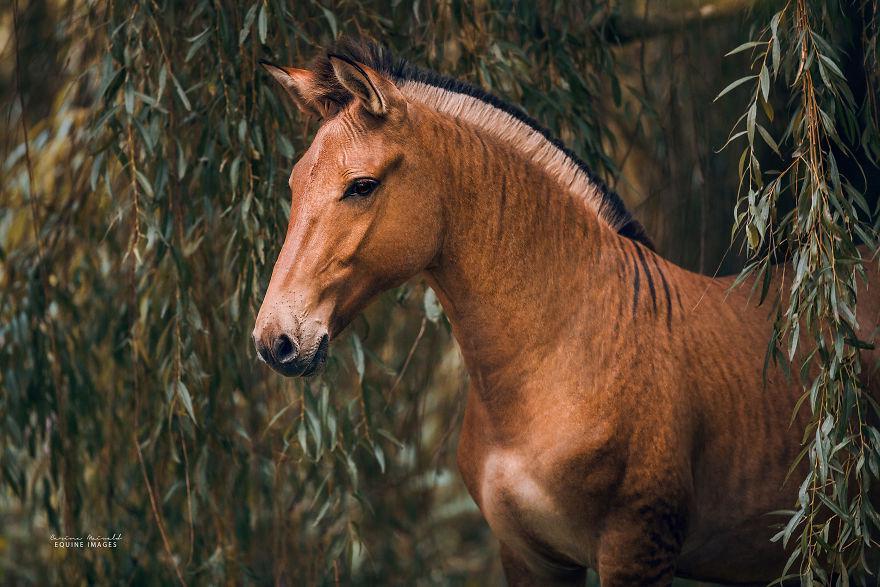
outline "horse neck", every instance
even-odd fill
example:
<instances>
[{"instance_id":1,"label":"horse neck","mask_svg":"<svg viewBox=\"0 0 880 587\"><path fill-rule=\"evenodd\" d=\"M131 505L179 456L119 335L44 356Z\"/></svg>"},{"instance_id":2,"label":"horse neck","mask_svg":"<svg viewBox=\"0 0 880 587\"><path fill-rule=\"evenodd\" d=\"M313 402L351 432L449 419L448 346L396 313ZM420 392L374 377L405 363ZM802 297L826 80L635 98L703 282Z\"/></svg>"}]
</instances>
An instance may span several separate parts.
<instances>
[{"instance_id":1,"label":"horse neck","mask_svg":"<svg viewBox=\"0 0 880 587\"><path fill-rule=\"evenodd\" d=\"M557 352L576 336L582 349L584 341L599 343L621 325L604 317L622 315L625 293L620 283L625 279L626 249L637 246L609 229L578 194L569 193L551 174L528 161L513 148L467 125L444 129L451 155L444 186L445 237L437 262L428 271L428 279L446 311L475 387L485 400L500 395L512 400L526 378L543 369L550 352Z\"/></svg>"}]
</instances>

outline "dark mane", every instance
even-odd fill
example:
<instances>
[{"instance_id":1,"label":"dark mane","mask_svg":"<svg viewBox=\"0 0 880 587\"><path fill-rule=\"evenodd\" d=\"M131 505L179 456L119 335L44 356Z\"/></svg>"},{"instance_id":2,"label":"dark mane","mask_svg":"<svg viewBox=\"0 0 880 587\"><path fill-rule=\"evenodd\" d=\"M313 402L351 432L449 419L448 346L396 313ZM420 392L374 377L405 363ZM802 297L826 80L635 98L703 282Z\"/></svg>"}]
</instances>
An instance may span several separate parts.
<instances>
[{"instance_id":1,"label":"dark mane","mask_svg":"<svg viewBox=\"0 0 880 587\"><path fill-rule=\"evenodd\" d=\"M599 215L615 228L618 234L641 243L653 250L653 245L641 224L628 211L619 195L608 187L579 157L548 130L519 108L469 83L414 66L405 59L393 56L390 50L376 43L343 38L330 49L316 59L313 69L323 86L321 95L343 106L351 100L351 95L339 85L334 74L329 55L335 54L366 65L388 77L398 84L407 81L418 82L452 92L469 96L488 104L510 115L540 134L568 157L589 179L595 186L600 194Z\"/></svg>"}]
</instances>

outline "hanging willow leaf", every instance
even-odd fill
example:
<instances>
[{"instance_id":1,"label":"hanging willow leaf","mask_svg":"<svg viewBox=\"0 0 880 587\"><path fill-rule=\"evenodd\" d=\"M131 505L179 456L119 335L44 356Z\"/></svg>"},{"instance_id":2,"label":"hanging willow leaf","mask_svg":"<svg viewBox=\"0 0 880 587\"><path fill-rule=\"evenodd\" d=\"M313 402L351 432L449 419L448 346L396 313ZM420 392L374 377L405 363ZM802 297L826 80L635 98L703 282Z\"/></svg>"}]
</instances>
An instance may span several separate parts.
<instances>
[{"instance_id":1,"label":"hanging willow leaf","mask_svg":"<svg viewBox=\"0 0 880 587\"><path fill-rule=\"evenodd\" d=\"M188 110L192 110L191 104L183 88L177 78L173 73L170 73L173 83L177 92L177 94L184 106Z\"/></svg>"},{"instance_id":2,"label":"hanging willow leaf","mask_svg":"<svg viewBox=\"0 0 880 587\"><path fill-rule=\"evenodd\" d=\"M726 87L717 95L713 101L716 101L729 92L739 86L746 83L751 80L756 78L758 76L750 75L739 79L733 82Z\"/></svg>"},{"instance_id":3,"label":"hanging willow leaf","mask_svg":"<svg viewBox=\"0 0 880 587\"><path fill-rule=\"evenodd\" d=\"M757 129L759 133L764 140L771 148L776 154L781 156L781 153L776 142L765 128L761 124L756 124Z\"/></svg>"},{"instance_id":4,"label":"hanging willow leaf","mask_svg":"<svg viewBox=\"0 0 880 587\"><path fill-rule=\"evenodd\" d=\"M360 339L356 333L352 333L351 338L352 348L354 361L359 380L359 381L363 381L365 366L365 358L363 348Z\"/></svg>"},{"instance_id":5,"label":"hanging willow leaf","mask_svg":"<svg viewBox=\"0 0 880 587\"><path fill-rule=\"evenodd\" d=\"M247 39L251 31L256 13L256 12L260 5L259 3L254 3L248 10L245 16L243 25L239 34L239 45L243 45Z\"/></svg>"},{"instance_id":6,"label":"hanging willow leaf","mask_svg":"<svg viewBox=\"0 0 880 587\"><path fill-rule=\"evenodd\" d=\"M760 81L760 86L763 97L765 102L769 99L769 86L770 88L769 72L765 64L761 68L759 77Z\"/></svg>"},{"instance_id":7,"label":"hanging willow leaf","mask_svg":"<svg viewBox=\"0 0 880 587\"><path fill-rule=\"evenodd\" d=\"M268 29L268 25L267 6L265 3L260 6L260 9L258 19L258 30L260 42L261 44L265 44L267 39Z\"/></svg>"},{"instance_id":8,"label":"hanging willow leaf","mask_svg":"<svg viewBox=\"0 0 880 587\"><path fill-rule=\"evenodd\" d=\"M176 395L179 397L185 408L187 413L193 422L196 422L191 396L188 389L183 381L177 380L174 386Z\"/></svg>"},{"instance_id":9,"label":"hanging willow leaf","mask_svg":"<svg viewBox=\"0 0 880 587\"><path fill-rule=\"evenodd\" d=\"M752 48L765 44L765 42L761 41L749 41L740 45L734 49L725 54L725 58L726 57L733 55L746 50Z\"/></svg>"}]
</instances>

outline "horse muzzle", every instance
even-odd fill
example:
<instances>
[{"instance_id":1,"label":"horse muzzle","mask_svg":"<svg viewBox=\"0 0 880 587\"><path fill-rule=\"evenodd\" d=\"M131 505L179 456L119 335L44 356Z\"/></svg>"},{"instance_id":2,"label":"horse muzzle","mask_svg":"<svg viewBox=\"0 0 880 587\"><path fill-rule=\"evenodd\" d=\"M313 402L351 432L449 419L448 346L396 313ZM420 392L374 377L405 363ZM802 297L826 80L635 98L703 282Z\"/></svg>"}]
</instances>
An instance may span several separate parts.
<instances>
[{"instance_id":1,"label":"horse muzzle","mask_svg":"<svg viewBox=\"0 0 880 587\"><path fill-rule=\"evenodd\" d=\"M259 358L279 374L289 377L298 376L310 376L316 374L324 365L328 356L329 344L329 335L325 332L316 338L318 343L313 343L305 349L302 343L302 337L297 336L295 332L283 329L262 327L258 324L253 333L253 340Z\"/></svg>"}]
</instances>

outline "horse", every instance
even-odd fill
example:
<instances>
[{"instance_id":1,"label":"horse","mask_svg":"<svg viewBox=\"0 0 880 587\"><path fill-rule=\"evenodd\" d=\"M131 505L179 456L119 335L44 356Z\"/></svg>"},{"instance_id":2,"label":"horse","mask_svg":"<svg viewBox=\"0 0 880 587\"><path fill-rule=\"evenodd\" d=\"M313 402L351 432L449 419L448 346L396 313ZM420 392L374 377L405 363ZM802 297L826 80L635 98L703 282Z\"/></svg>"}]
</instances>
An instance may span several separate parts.
<instances>
[{"instance_id":1,"label":"horse","mask_svg":"<svg viewBox=\"0 0 880 587\"><path fill-rule=\"evenodd\" d=\"M447 316L470 377L456 461L464 483L498 541L509 585L583 585L588 568L597 571L602 585L667 585L677 576L723 583L765 583L779 578L787 558L784 546L770 541L782 519L767 514L796 505L798 480L807 472L803 461L787 483L786 475L799 452L810 409L794 410L803 389L772 363L764 373L765 352L772 328L767 310L731 279L694 274L658 256L640 223L577 156L521 110L473 86L415 66L368 42L344 42L304 69L262 63L299 110L322 121L313 141L290 173L291 207L289 225L252 333L257 353L271 368L285 376L310 376L323 367L329 344L376 295L419 275L433 288ZM868 339L879 313L875 270L857 305L862 338ZM875 351L863 350L862 361L877 360ZM770 287L780 287L781 271L776 271Z\"/></svg>"}]
</instances>

